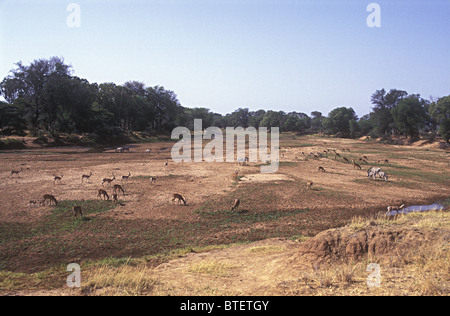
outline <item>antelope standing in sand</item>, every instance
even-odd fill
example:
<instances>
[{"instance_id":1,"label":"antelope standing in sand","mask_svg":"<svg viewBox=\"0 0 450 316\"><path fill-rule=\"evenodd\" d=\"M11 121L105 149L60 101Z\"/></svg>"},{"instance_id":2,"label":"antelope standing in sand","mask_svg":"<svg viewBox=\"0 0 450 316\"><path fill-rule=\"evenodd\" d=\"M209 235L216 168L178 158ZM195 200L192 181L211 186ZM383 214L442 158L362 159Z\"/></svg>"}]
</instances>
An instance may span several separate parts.
<instances>
[{"instance_id":1,"label":"antelope standing in sand","mask_svg":"<svg viewBox=\"0 0 450 316\"><path fill-rule=\"evenodd\" d=\"M108 194L105 190L101 189L99 189L98 192L97 199L99 199L99 198L103 200L107 199L108 200L110 199Z\"/></svg>"},{"instance_id":2,"label":"antelope standing in sand","mask_svg":"<svg viewBox=\"0 0 450 316\"><path fill-rule=\"evenodd\" d=\"M359 170L362 170L361 166L357 163L356 163L354 159L352 161L354 169L359 168Z\"/></svg>"},{"instance_id":3,"label":"antelope standing in sand","mask_svg":"<svg viewBox=\"0 0 450 316\"><path fill-rule=\"evenodd\" d=\"M13 175L18 175L16 176L20 177L20 173L21 173L23 169L21 167L20 170L11 170L10 175L11 178Z\"/></svg>"},{"instance_id":4,"label":"antelope standing in sand","mask_svg":"<svg viewBox=\"0 0 450 316\"><path fill-rule=\"evenodd\" d=\"M82 175L81 179L82 183L85 178L87 181L88 181L93 174L92 173L91 171L89 175Z\"/></svg>"},{"instance_id":5,"label":"antelope standing in sand","mask_svg":"<svg viewBox=\"0 0 450 316\"><path fill-rule=\"evenodd\" d=\"M177 200L178 200L178 204L184 203L182 204L186 205L187 203L183 197L184 196L182 196L179 194L173 194L173 196L172 203L173 203Z\"/></svg>"},{"instance_id":6,"label":"antelope standing in sand","mask_svg":"<svg viewBox=\"0 0 450 316\"><path fill-rule=\"evenodd\" d=\"M130 171L127 176L123 176L121 177L121 181L122 183L125 179L125 182L127 182L131 175Z\"/></svg>"},{"instance_id":7,"label":"antelope standing in sand","mask_svg":"<svg viewBox=\"0 0 450 316\"><path fill-rule=\"evenodd\" d=\"M54 180L53 181L55 185L57 181L59 181L60 185L63 178L63 175L60 176L54 176Z\"/></svg>"},{"instance_id":8,"label":"antelope standing in sand","mask_svg":"<svg viewBox=\"0 0 450 316\"><path fill-rule=\"evenodd\" d=\"M113 174L112 173L113 177L114 178L104 178L102 181L102 185L103 187L104 183L106 183L110 185L112 181L116 180L115 179L115 175Z\"/></svg>"},{"instance_id":9,"label":"antelope standing in sand","mask_svg":"<svg viewBox=\"0 0 450 316\"><path fill-rule=\"evenodd\" d=\"M49 195L47 194L43 196L43 199L42 204L46 204L44 203L48 200L49 201L49 205L53 204L52 203L52 201L55 205L55 207L58 203L56 199L53 195Z\"/></svg>"},{"instance_id":10,"label":"antelope standing in sand","mask_svg":"<svg viewBox=\"0 0 450 316\"><path fill-rule=\"evenodd\" d=\"M76 219L79 216L81 220L83 217L83 212L81 206L74 206L73 209L73 215Z\"/></svg>"},{"instance_id":11,"label":"antelope standing in sand","mask_svg":"<svg viewBox=\"0 0 450 316\"><path fill-rule=\"evenodd\" d=\"M116 204L117 204L118 200L118 196L115 192L112 196L113 198L113 203Z\"/></svg>"},{"instance_id":12,"label":"antelope standing in sand","mask_svg":"<svg viewBox=\"0 0 450 316\"><path fill-rule=\"evenodd\" d=\"M113 193L118 193L118 191L122 191L123 196L125 196L125 192L121 185L114 185L113 188Z\"/></svg>"},{"instance_id":13,"label":"antelope standing in sand","mask_svg":"<svg viewBox=\"0 0 450 316\"><path fill-rule=\"evenodd\" d=\"M231 211L233 211L237 209L240 205L240 201L239 199L235 199L233 206L231 207Z\"/></svg>"}]
</instances>

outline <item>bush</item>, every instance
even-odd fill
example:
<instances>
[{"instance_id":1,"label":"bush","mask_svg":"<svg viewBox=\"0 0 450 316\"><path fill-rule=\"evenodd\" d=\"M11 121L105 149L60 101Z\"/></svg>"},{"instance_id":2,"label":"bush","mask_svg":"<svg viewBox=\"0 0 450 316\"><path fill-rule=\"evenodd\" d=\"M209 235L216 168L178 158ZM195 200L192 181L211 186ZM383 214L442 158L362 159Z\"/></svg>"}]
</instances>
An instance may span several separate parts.
<instances>
[{"instance_id":1,"label":"bush","mask_svg":"<svg viewBox=\"0 0 450 316\"><path fill-rule=\"evenodd\" d=\"M26 147L23 141L16 139L2 139L4 140L0 140L0 149L3 150L24 149Z\"/></svg>"}]
</instances>

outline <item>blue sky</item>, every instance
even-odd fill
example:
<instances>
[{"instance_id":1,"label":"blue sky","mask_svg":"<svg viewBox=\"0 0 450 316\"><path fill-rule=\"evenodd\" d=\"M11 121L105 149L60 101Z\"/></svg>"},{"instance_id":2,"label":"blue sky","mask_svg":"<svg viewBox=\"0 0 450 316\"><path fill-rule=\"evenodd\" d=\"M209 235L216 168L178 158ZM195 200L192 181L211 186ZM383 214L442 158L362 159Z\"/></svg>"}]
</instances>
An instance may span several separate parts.
<instances>
[{"instance_id":1,"label":"blue sky","mask_svg":"<svg viewBox=\"0 0 450 316\"><path fill-rule=\"evenodd\" d=\"M206 107L215 112L224 114L240 108L309 112L317 110L327 114L333 109L340 106L353 107L359 116L370 113L370 96L378 89L403 89L410 93L419 93L426 98L450 95L450 0L432 1L292 0L100 0L0 0L0 78L4 78L19 60L27 65L35 59L59 56L73 66L74 74L93 82L114 82L118 85L130 80L142 81L148 86L160 85L175 92L182 105L189 107ZM365 22L369 14L366 9L370 2L377 2L381 8L381 28L369 28ZM68 27L66 20L70 13L65 10L71 2L79 4L81 24L77 29Z\"/></svg>"}]
</instances>

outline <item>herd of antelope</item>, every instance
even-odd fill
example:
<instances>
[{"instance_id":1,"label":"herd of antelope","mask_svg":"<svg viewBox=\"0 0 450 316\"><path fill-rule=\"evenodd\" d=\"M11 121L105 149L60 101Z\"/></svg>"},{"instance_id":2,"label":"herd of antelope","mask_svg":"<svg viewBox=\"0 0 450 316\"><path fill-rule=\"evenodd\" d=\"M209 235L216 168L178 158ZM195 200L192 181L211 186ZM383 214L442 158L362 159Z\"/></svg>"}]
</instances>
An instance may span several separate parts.
<instances>
[{"instance_id":1,"label":"herd of antelope","mask_svg":"<svg viewBox=\"0 0 450 316\"><path fill-rule=\"evenodd\" d=\"M362 164L369 165L369 158L365 155L351 160L345 156L345 152L352 152L347 148L341 149L341 153L334 149L325 149L321 152L317 151L307 153L301 151L301 155L311 157L317 160L327 157L331 154L336 162L340 158L344 163L353 165L353 169L362 170ZM387 182L388 181L388 177L387 173L383 171L378 167L372 167L367 170L368 178L373 180L382 179ZM314 184L312 181L307 181L306 186L307 190L311 190ZM383 163L388 164L390 163L388 159L382 160L375 160L373 161L379 164ZM327 172L323 166L319 166L317 169L318 172L326 173ZM400 209L405 206L403 204L398 207L389 206L389 210L394 209ZM280 157L285 158L284 152ZM297 159L299 157L294 157Z\"/></svg>"},{"instance_id":2,"label":"herd of antelope","mask_svg":"<svg viewBox=\"0 0 450 316\"><path fill-rule=\"evenodd\" d=\"M113 172L111 177L101 179L102 188L97 189L97 199L108 201L112 200L114 204L118 204L118 199L120 195L125 196L124 183L127 183L131 176L131 172L127 172L129 173L120 177L121 184L112 184L117 179ZM58 206L58 201L54 195L49 194L45 194L42 201L32 200L29 201L29 206L40 206L51 205ZM176 202L179 204L187 205L187 200L180 194L176 193L172 195L172 204ZM81 206L77 205L72 208L73 217L82 219L83 215L83 211ZM93 174L91 170L88 174L81 174L81 183L89 183ZM63 175L55 175L53 178L53 183L55 186L58 182L60 185L64 177ZM20 173L24 172L22 167L20 170L12 170L10 173L10 178L15 176L20 178ZM157 177L151 176L149 182L154 183L157 179ZM122 152L127 151L126 146L124 151L123 148L119 148L116 152ZM166 159L163 166L167 167L170 162ZM110 193L105 189L109 187L112 188L112 192ZM123 206L125 205L121 204L119 205ZM237 208L236 204L234 207Z\"/></svg>"},{"instance_id":3,"label":"herd of antelope","mask_svg":"<svg viewBox=\"0 0 450 316\"><path fill-rule=\"evenodd\" d=\"M102 187L97 190L97 199L108 201L112 200L117 205L120 194L125 197L124 183L127 183L131 176L131 171L127 174L120 177L121 184L113 184L117 179L113 172L111 177L106 177L101 179L101 183ZM309 156L319 160L324 157L323 153L328 156L329 154L334 155L334 160L340 159L344 162L352 165L354 169L362 170L362 164L368 164L369 159L365 154L358 158L349 160L349 158L345 157L345 152L350 152L350 149L346 148L341 150L341 153L334 149L326 149L321 152L310 152ZM388 177L386 173L379 168L371 167L367 172L369 178L376 179L381 178L388 182ZM49 205L57 205L58 201L53 195L45 194L41 202L35 201L30 201L30 205L34 205L39 204L43 206L48 202ZM187 205L187 200L180 194L176 193L172 195L171 203ZM73 216L82 218L83 212L80 206L73 206ZM81 175L81 183L90 182L93 174L91 170L88 174ZM63 175L55 175L53 178L53 184L62 184L64 177ZM18 170L11 170L10 177L20 177L21 172L23 172L23 167ZM233 211L240 207L241 200L235 199L231 209ZM123 153L129 151L129 147L119 147L114 151ZM246 165L249 159L246 157L238 161L238 165ZM307 190L311 190L314 184L312 181L307 181L306 186ZM323 166L320 166L316 169L320 172L326 173L327 172ZM378 163L389 163L389 160L378 160ZM152 184L158 178L154 177L149 177ZM164 160L164 166L167 167L170 161ZM235 171L235 176L237 179L239 171ZM109 194L105 187L112 189ZM150 148L145 153L151 153ZM305 152L301 152L302 155L306 156ZM284 158L284 153L280 156Z\"/></svg>"}]
</instances>

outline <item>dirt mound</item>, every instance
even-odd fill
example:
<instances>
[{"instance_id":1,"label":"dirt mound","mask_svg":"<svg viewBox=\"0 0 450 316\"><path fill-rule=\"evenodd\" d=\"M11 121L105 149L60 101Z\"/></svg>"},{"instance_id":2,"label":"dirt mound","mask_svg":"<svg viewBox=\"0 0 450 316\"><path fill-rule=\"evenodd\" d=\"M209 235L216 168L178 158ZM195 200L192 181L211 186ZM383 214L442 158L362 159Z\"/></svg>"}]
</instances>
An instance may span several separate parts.
<instances>
[{"instance_id":1,"label":"dirt mound","mask_svg":"<svg viewBox=\"0 0 450 316\"><path fill-rule=\"evenodd\" d=\"M433 232L426 231L407 227L397 227L382 228L375 226L369 226L356 232L353 228L347 227L327 230L320 233L312 239L305 242L300 245L299 250L295 257L302 261L306 260L316 262L342 260L348 261L360 259L366 255L370 258L381 258L385 255L390 255L394 253L400 256L406 253L412 249L420 247L426 243L436 239Z\"/></svg>"}]
</instances>

